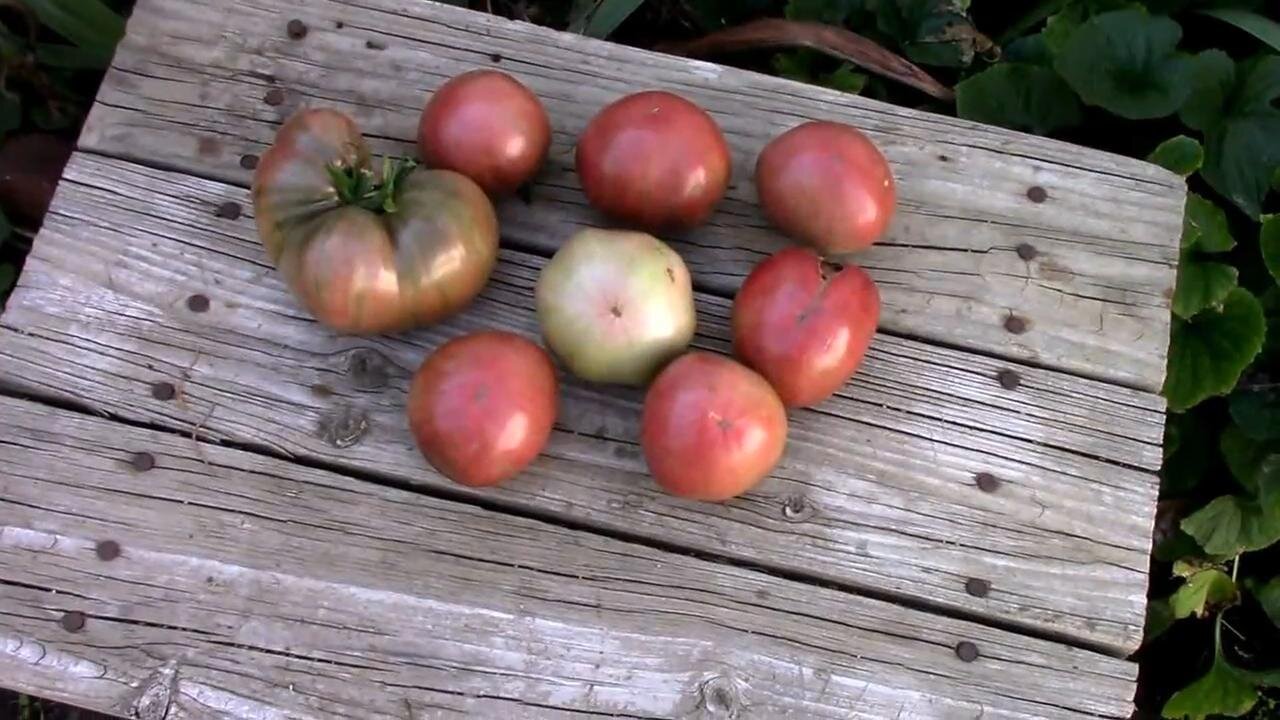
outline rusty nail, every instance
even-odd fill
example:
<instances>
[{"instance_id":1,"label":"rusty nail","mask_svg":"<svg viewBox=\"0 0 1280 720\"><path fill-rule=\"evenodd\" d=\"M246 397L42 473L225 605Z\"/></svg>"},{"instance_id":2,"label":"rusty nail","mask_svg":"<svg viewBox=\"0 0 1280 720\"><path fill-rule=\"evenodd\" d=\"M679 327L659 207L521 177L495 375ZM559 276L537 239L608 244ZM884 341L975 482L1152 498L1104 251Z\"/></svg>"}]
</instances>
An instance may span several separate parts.
<instances>
[{"instance_id":1,"label":"rusty nail","mask_svg":"<svg viewBox=\"0 0 1280 720\"><path fill-rule=\"evenodd\" d=\"M490 56L491 61L495 63L499 63L503 61L503 56L497 52L492 52Z\"/></svg>"},{"instance_id":2,"label":"rusty nail","mask_svg":"<svg viewBox=\"0 0 1280 720\"><path fill-rule=\"evenodd\" d=\"M1004 322L1004 328L1009 332L1013 334L1022 334L1026 332L1028 325L1025 319L1016 315L1009 315Z\"/></svg>"},{"instance_id":3,"label":"rusty nail","mask_svg":"<svg viewBox=\"0 0 1280 720\"><path fill-rule=\"evenodd\" d=\"M68 632L78 632L84 628L86 621L86 617L82 612L76 611L70 611L63 614L59 621L60 626Z\"/></svg>"},{"instance_id":4,"label":"rusty nail","mask_svg":"<svg viewBox=\"0 0 1280 720\"><path fill-rule=\"evenodd\" d=\"M976 578L970 578L965 585L966 592L972 596L981 598L987 596L990 590L991 586L990 582Z\"/></svg>"},{"instance_id":5,"label":"rusty nail","mask_svg":"<svg viewBox=\"0 0 1280 720\"><path fill-rule=\"evenodd\" d=\"M972 662L979 657L979 651L977 646L973 642L967 641L960 641L955 647L955 653L963 662Z\"/></svg>"},{"instance_id":6,"label":"rusty nail","mask_svg":"<svg viewBox=\"0 0 1280 720\"><path fill-rule=\"evenodd\" d=\"M145 472L155 468L155 457L151 453L145 452L138 452L133 454L130 460L130 464L133 469L139 472Z\"/></svg>"},{"instance_id":7,"label":"rusty nail","mask_svg":"<svg viewBox=\"0 0 1280 720\"><path fill-rule=\"evenodd\" d=\"M1016 251L1018 257L1025 261L1029 261L1037 257L1038 253L1037 249L1029 243L1022 243L1017 246Z\"/></svg>"},{"instance_id":8,"label":"rusty nail","mask_svg":"<svg viewBox=\"0 0 1280 720\"><path fill-rule=\"evenodd\" d=\"M206 295L200 294L193 294L187 298L187 306L190 311L196 313L205 313L210 307L210 300Z\"/></svg>"},{"instance_id":9,"label":"rusty nail","mask_svg":"<svg viewBox=\"0 0 1280 720\"><path fill-rule=\"evenodd\" d=\"M257 168L259 160L258 156L253 154L246 154L241 156L239 163L242 168L246 170L253 170Z\"/></svg>"},{"instance_id":10,"label":"rusty nail","mask_svg":"<svg viewBox=\"0 0 1280 720\"><path fill-rule=\"evenodd\" d=\"M1004 389L1011 390L1015 389L1019 386L1021 381L1019 375L1016 371L1009 369L1002 369L997 374L997 378L1000 384Z\"/></svg>"},{"instance_id":11,"label":"rusty nail","mask_svg":"<svg viewBox=\"0 0 1280 720\"><path fill-rule=\"evenodd\" d=\"M235 220L240 218L242 214L242 209L239 203L232 201L228 201L221 204L216 211L216 216L226 219Z\"/></svg>"},{"instance_id":12,"label":"rusty nail","mask_svg":"<svg viewBox=\"0 0 1280 720\"><path fill-rule=\"evenodd\" d=\"M286 27L287 33L290 38L294 40L300 40L306 37L308 33L308 28L305 22L298 19L294 19L289 21Z\"/></svg>"},{"instance_id":13,"label":"rusty nail","mask_svg":"<svg viewBox=\"0 0 1280 720\"><path fill-rule=\"evenodd\" d=\"M161 381L152 384L151 389L152 397L158 400L165 401L172 400L176 395L176 388L172 383L165 381Z\"/></svg>"},{"instance_id":14,"label":"rusty nail","mask_svg":"<svg viewBox=\"0 0 1280 720\"><path fill-rule=\"evenodd\" d=\"M345 27L345 22L340 20L334 22L334 25L336 29L344 29Z\"/></svg>"},{"instance_id":15,"label":"rusty nail","mask_svg":"<svg viewBox=\"0 0 1280 720\"><path fill-rule=\"evenodd\" d=\"M121 553L121 549L119 543L113 540L105 540L97 543L95 549L96 554L99 559L105 561L111 561L119 557Z\"/></svg>"},{"instance_id":16,"label":"rusty nail","mask_svg":"<svg viewBox=\"0 0 1280 720\"><path fill-rule=\"evenodd\" d=\"M272 88L265 93L263 99L266 104L272 106L278 106L284 103L285 97L283 90L276 88Z\"/></svg>"},{"instance_id":17,"label":"rusty nail","mask_svg":"<svg viewBox=\"0 0 1280 720\"><path fill-rule=\"evenodd\" d=\"M1049 197L1046 189L1040 186L1032 186L1027 191L1026 196L1034 203L1043 203Z\"/></svg>"},{"instance_id":18,"label":"rusty nail","mask_svg":"<svg viewBox=\"0 0 1280 720\"><path fill-rule=\"evenodd\" d=\"M974 481L977 487L984 492L990 493L994 492L998 489L1000 482L991 472L979 472L974 477Z\"/></svg>"}]
</instances>

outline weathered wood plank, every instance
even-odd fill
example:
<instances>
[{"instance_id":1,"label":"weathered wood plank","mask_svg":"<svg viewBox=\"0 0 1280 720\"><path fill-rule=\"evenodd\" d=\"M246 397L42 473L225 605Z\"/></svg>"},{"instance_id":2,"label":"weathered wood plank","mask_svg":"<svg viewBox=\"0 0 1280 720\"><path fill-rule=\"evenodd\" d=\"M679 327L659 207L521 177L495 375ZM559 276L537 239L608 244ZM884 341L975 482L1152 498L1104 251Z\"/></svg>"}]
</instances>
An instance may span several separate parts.
<instances>
[{"instance_id":1,"label":"weathered wood plank","mask_svg":"<svg viewBox=\"0 0 1280 720\"><path fill-rule=\"evenodd\" d=\"M722 506L685 502L660 494L647 476L636 445L640 394L594 388L566 379L559 427L544 457L520 480L483 496L505 505L880 592L900 595L1128 652L1140 641L1156 480L1150 472L1118 466L1127 457L1147 468L1157 465L1159 405L1147 394L1048 371L1017 367L1025 382L1011 393L994 380L1001 363L881 336L856 381L817 411L794 412L788 454L775 476L746 498ZM216 216L221 204L248 200L238 187L79 153L71 162L18 288L0 324L0 379L41 395L67 398L105 412L413 483L446 486L413 449L402 413L409 373L442 339L477 328L504 327L536 338L530 293L541 258L506 250L494 280L479 301L455 321L404 336L359 339L330 335L301 313L266 260L248 215L233 221ZM699 346L725 350L727 301L701 294ZM174 402L152 398L150 382L175 381L181 394ZM995 494L979 492L972 481L977 472L992 472L1004 482ZM184 302L194 292L212 298L208 313L191 313ZM988 579L994 587L986 598L964 591L969 578ZM341 449L324 441L348 433Z\"/></svg>"},{"instance_id":2,"label":"weathered wood plank","mask_svg":"<svg viewBox=\"0 0 1280 720\"><path fill-rule=\"evenodd\" d=\"M835 591L354 479L265 457L2 397L0 400L0 669L8 682L125 715L145 688L173 669L175 717L579 717L581 713L643 718L1062 718L1129 715L1136 667L1128 662ZM68 610L86 615L83 631L67 632L58 622ZM962 662L953 647L966 639L980 649L976 662ZM130 465L133 452L152 453L155 469L139 472ZM104 539L119 543L120 556L104 561L95 550Z\"/></svg>"},{"instance_id":3,"label":"weathered wood plank","mask_svg":"<svg viewBox=\"0 0 1280 720\"><path fill-rule=\"evenodd\" d=\"M752 266L781 242L757 213L751 172L758 149L778 132L807 118L833 118L862 126L882 144L900 181L901 212L886 242L860 258L884 290L886 330L1155 390L1162 384L1184 190L1182 180L1150 164L707 63L659 55L432 3L391 0L317 0L295 10L276 0L141 0L82 138L82 147L244 184L250 179L241 157L262 152L282 117L302 105L332 105L351 112L384 151L408 154L425 94L458 71L493 64L520 77L546 101L556 130L550 165L533 193L532 206L513 199L502 210L504 234L528 247L552 250L579 225L603 222L584 205L571 162L573 141L591 113L624 92L643 87L674 88L707 107L726 129L735 157L734 187L710 226L678 239L677 245L703 287L730 293ZM311 28L304 41L289 40L284 25L296 16ZM1029 332L1013 337L1003 328L1011 313L1029 319ZM1046 188L1048 200L1037 205L1026 197L1031 186ZM279 87L286 100L276 107L265 103L263 96ZM1024 261L1016 251L1024 243L1036 249L1035 258Z\"/></svg>"}]
</instances>

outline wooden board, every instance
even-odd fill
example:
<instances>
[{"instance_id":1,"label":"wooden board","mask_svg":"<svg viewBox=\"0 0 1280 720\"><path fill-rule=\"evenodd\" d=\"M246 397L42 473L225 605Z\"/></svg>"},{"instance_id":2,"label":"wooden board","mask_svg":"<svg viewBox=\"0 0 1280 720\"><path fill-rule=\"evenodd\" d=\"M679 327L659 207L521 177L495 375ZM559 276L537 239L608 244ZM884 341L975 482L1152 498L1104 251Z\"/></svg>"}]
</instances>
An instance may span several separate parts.
<instances>
[{"instance_id":1,"label":"wooden board","mask_svg":"<svg viewBox=\"0 0 1280 720\"><path fill-rule=\"evenodd\" d=\"M686 502L663 495L648 477L637 447L640 394L596 388L565 378L562 409L553 441L528 475L500 490L473 494L506 507L735 559L1019 626L1124 653L1136 647L1141 637L1153 507L1157 490L1159 405L1144 393L883 336L846 392L814 411L792 412L789 451L774 477L746 498L723 505ZM475 306L448 324L404 336L356 339L331 335L303 316L262 253L249 213L234 221L216 216L224 202L247 203L244 189L80 153L70 164L38 243L0 326L0 376L39 396L58 396L112 415L235 441L277 454L441 489L452 486L428 471L409 438L403 412L409 373L444 338L483 327L503 327L537 338L530 293L542 258L505 250L497 276ZM727 349L727 301L700 294L700 347ZM182 393L175 401L152 398L151 382L174 382ZM994 473L1004 483L995 494L979 491L973 477L980 472ZM997 368L1017 370L1025 385L1006 391L996 379ZM191 313L185 300L195 292L211 298L208 312ZM975 598L965 588L973 577L992 583L990 595ZM1119 466L1127 457L1149 470Z\"/></svg>"},{"instance_id":2,"label":"wooden board","mask_svg":"<svg viewBox=\"0 0 1280 720\"><path fill-rule=\"evenodd\" d=\"M572 167L573 142L588 118L605 103L629 91L651 87L675 89L709 109L725 129L736 159L732 190L709 227L674 240L703 288L730 294L751 267L782 242L757 213L751 170L760 147L783 130L811 117L838 119L863 127L883 146L899 181L902 209L886 242L860 258L883 288L884 330L1154 391L1162 385L1185 188L1182 179L1151 164L702 62L694 62L560 33L422 0L314 0L295 10L276 0L141 0L82 138L82 148L244 184L250 177L243 158L263 152L281 119L303 104L333 106L352 112L383 152L410 153L419 111L428 93L451 75L476 66L495 66L518 76L546 101L556 132L551 161L528 205L515 199L502 208L503 234L522 247L550 251L580 224L604 222L585 207ZM1003 325L1012 314L1026 319L1029 331L1012 336ZM296 18L309 28L304 40L289 39L285 25ZM1032 186L1047 191L1044 203L1028 199ZM1024 244L1036 254L1028 261L1018 255ZM275 91L283 94L275 106L264 101Z\"/></svg>"},{"instance_id":3,"label":"wooden board","mask_svg":"<svg viewBox=\"0 0 1280 720\"><path fill-rule=\"evenodd\" d=\"M284 461L0 397L0 676L29 690L147 719L353 717L379 719L478 717L553 718L1039 718L1128 717L1136 667L1124 661L781 578L354 479ZM960 641L977 645L979 658L964 663L954 651ZM140 472L131 461L137 452L151 453L155 467ZM67 624L66 613L81 613L83 625Z\"/></svg>"}]
</instances>

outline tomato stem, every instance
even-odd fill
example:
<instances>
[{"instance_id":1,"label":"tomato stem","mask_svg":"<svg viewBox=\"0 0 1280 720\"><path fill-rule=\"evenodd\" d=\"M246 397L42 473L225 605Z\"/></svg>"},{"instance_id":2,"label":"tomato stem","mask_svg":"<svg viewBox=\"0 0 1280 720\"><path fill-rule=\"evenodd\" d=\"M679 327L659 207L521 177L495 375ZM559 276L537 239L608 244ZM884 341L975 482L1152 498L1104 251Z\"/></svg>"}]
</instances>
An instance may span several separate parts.
<instances>
[{"instance_id":1,"label":"tomato stem","mask_svg":"<svg viewBox=\"0 0 1280 720\"><path fill-rule=\"evenodd\" d=\"M397 211L396 195L401 182L418 166L414 161L387 157L383 160L381 179L376 179L373 171L367 166L347 166L335 164L326 167L340 203L359 207L380 214L391 214Z\"/></svg>"}]
</instances>

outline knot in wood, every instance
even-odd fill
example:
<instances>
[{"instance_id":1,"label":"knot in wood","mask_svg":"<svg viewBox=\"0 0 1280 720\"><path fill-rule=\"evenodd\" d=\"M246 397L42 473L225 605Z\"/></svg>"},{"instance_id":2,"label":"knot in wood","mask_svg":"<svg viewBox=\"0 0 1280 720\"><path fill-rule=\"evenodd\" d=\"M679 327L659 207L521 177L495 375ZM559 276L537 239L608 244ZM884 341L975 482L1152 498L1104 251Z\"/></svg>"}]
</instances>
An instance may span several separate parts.
<instances>
[{"instance_id":1,"label":"knot in wood","mask_svg":"<svg viewBox=\"0 0 1280 720\"><path fill-rule=\"evenodd\" d=\"M172 660L147 678L130 710L131 716L140 720L163 720L168 717L177 681L177 662Z\"/></svg>"},{"instance_id":2,"label":"knot in wood","mask_svg":"<svg viewBox=\"0 0 1280 720\"><path fill-rule=\"evenodd\" d=\"M347 406L321 415L318 422L317 435L324 442L338 449L344 449L352 447L359 443L367 433L369 426L368 416L364 411Z\"/></svg>"},{"instance_id":3,"label":"knot in wood","mask_svg":"<svg viewBox=\"0 0 1280 720\"><path fill-rule=\"evenodd\" d=\"M346 372L355 388L361 390L373 390L383 388L388 384L391 364L384 354L372 348L357 348L348 353L346 359Z\"/></svg>"},{"instance_id":4,"label":"knot in wood","mask_svg":"<svg viewBox=\"0 0 1280 720\"><path fill-rule=\"evenodd\" d=\"M708 717L720 719L735 719L740 717L744 706L742 691L737 683L731 678L723 676L715 676L704 681L699 688L700 699L699 704Z\"/></svg>"},{"instance_id":5,"label":"knot in wood","mask_svg":"<svg viewBox=\"0 0 1280 720\"><path fill-rule=\"evenodd\" d=\"M807 520L813 517L816 512L815 506L809 501L807 497L801 494L795 494L787 497L784 502L782 508L783 517L790 522L799 522Z\"/></svg>"}]
</instances>

